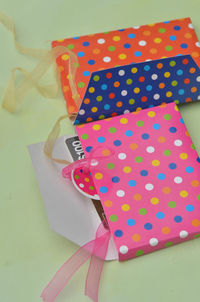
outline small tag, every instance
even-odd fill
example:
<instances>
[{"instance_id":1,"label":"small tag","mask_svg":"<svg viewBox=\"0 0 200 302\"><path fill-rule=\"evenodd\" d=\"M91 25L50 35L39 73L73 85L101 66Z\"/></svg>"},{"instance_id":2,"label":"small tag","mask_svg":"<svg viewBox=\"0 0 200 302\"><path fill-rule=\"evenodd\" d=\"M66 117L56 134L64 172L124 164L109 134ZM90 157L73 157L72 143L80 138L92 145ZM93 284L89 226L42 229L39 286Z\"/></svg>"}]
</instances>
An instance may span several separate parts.
<instances>
[{"instance_id":1,"label":"small tag","mask_svg":"<svg viewBox=\"0 0 200 302\"><path fill-rule=\"evenodd\" d=\"M76 161L85 158L85 155L80 141L78 136L74 136L66 139L65 142L70 153L74 161ZM108 228L108 226L104 210L100 201L101 200L97 200L91 199L100 218L103 223L105 228Z\"/></svg>"},{"instance_id":2,"label":"small tag","mask_svg":"<svg viewBox=\"0 0 200 302\"><path fill-rule=\"evenodd\" d=\"M84 152L82 147L81 144L81 143L78 136L74 136L74 137L67 138L65 141L69 151L74 161L79 160L85 158Z\"/></svg>"}]
</instances>

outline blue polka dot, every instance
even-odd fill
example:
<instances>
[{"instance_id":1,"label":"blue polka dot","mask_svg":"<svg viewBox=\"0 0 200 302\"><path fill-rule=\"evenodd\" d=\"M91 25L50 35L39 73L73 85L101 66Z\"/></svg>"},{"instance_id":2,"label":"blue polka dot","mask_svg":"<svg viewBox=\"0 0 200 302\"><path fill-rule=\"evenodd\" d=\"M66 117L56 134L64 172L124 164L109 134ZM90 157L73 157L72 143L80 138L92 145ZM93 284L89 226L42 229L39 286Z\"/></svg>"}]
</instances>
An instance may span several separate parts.
<instances>
[{"instance_id":1,"label":"blue polka dot","mask_svg":"<svg viewBox=\"0 0 200 302\"><path fill-rule=\"evenodd\" d=\"M170 127L169 130L171 133L176 133L177 132L177 128L175 127Z\"/></svg>"},{"instance_id":2,"label":"blue polka dot","mask_svg":"<svg viewBox=\"0 0 200 302\"><path fill-rule=\"evenodd\" d=\"M85 54L85 53L81 51L77 53L78 58L79 57L83 57Z\"/></svg>"},{"instance_id":3,"label":"blue polka dot","mask_svg":"<svg viewBox=\"0 0 200 302\"><path fill-rule=\"evenodd\" d=\"M133 131L129 130L128 129L125 133L126 136L131 137L133 135Z\"/></svg>"},{"instance_id":4,"label":"blue polka dot","mask_svg":"<svg viewBox=\"0 0 200 302\"><path fill-rule=\"evenodd\" d=\"M150 66L149 65L145 65L144 68L145 71L149 71L150 70Z\"/></svg>"},{"instance_id":5,"label":"blue polka dot","mask_svg":"<svg viewBox=\"0 0 200 302\"><path fill-rule=\"evenodd\" d=\"M121 141L120 140L116 140L112 143L116 146L120 146L121 145Z\"/></svg>"},{"instance_id":6,"label":"blue polka dot","mask_svg":"<svg viewBox=\"0 0 200 302\"><path fill-rule=\"evenodd\" d=\"M151 91L152 89L152 85L147 85L146 88L147 91Z\"/></svg>"},{"instance_id":7,"label":"blue polka dot","mask_svg":"<svg viewBox=\"0 0 200 302\"><path fill-rule=\"evenodd\" d=\"M101 193L107 193L108 189L107 187L103 186L101 187L99 188L101 189L99 189Z\"/></svg>"},{"instance_id":8,"label":"blue polka dot","mask_svg":"<svg viewBox=\"0 0 200 302\"><path fill-rule=\"evenodd\" d=\"M92 150L92 146L88 146L85 148L86 152L90 153L89 152Z\"/></svg>"},{"instance_id":9,"label":"blue polka dot","mask_svg":"<svg viewBox=\"0 0 200 302\"><path fill-rule=\"evenodd\" d=\"M135 34L133 33L131 33L127 36L132 39L135 38Z\"/></svg>"},{"instance_id":10,"label":"blue polka dot","mask_svg":"<svg viewBox=\"0 0 200 302\"><path fill-rule=\"evenodd\" d=\"M128 219L127 222L128 225L131 226L135 225L135 220L133 219Z\"/></svg>"},{"instance_id":11,"label":"blue polka dot","mask_svg":"<svg viewBox=\"0 0 200 302\"><path fill-rule=\"evenodd\" d=\"M122 230L116 230L114 233L116 237L122 237L123 235L123 234Z\"/></svg>"},{"instance_id":12,"label":"blue polka dot","mask_svg":"<svg viewBox=\"0 0 200 302\"><path fill-rule=\"evenodd\" d=\"M81 44L86 47L90 45L90 43L86 41Z\"/></svg>"},{"instance_id":13,"label":"blue polka dot","mask_svg":"<svg viewBox=\"0 0 200 302\"><path fill-rule=\"evenodd\" d=\"M174 163L170 163L169 166L170 169L173 170L177 168L177 165Z\"/></svg>"},{"instance_id":14,"label":"blue polka dot","mask_svg":"<svg viewBox=\"0 0 200 302\"><path fill-rule=\"evenodd\" d=\"M178 223L182 222L182 217L180 216L175 216L174 219L175 222Z\"/></svg>"},{"instance_id":15,"label":"blue polka dot","mask_svg":"<svg viewBox=\"0 0 200 302\"><path fill-rule=\"evenodd\" d=\"M146 140L149 139L150 135L146 133L145 133L143 134L142 135L142 139Z\"/></svg>"},{"instance_id":16,"label":"blue polka dot","mask_svg":"<svg viewBox=\"0 0 200 302\"><path fill-rule=\"evenodd\" d=\"M124 48L129 49L131 46L131 44L127 43L125 45L124 43Z\"/></svg>"},{"instance_id":17,"label":"blue polka dot","mask_svg":"<svg viewBox=\"0 0 200 302\"><path fill-rule=\"evenodd\" d=\"M128 183L128 185L132 187L136 186L136 181L134 180L130 180Z\"/></svg>"},{"instance_id":18,"label":"blue polka dot","mask_svg":"<svg viewBox=\"0 0 200 302\"><path fill-rule=\"evenodd\" d=\"M140 51L135 51L134 54L136 57L140 57L142 54L142 52Z\"/></svg>"},{"instance_id":19,"label":"blue polka dot","mask_svg":"<svg viewBox=\"0 0 200 302\"><path fill-rule=\"evenodd\" d=\"M104 143L105 141L105 137L101 136L97 138L97 141L100 143Z\"/></svg>"},{"instance_id":20,"label":"blue polka dot","mask_svg":"<svg viewBox=\"0 0 200 302\"><path fill-rule=\"evenodd\" d=\"M190 204L188 204L187 206L186 204L186 209L188 212L192 212L194 210L194 206Z\"/></svg>"},{"instance_id":21,"label":"blue polka dot","mask_svg":"<svg viewBox=\"0 0 200 302\"><path fill-rule=\"evenodd\" d=\"M176 75L180 75L179 76L183 74L183 70L179 69L179 71L178 69L176 73L178 74Z\"/></svg>"},{"instance_id":22,"label":"blue polka dot","mask_svg":"<svg viewBox=\"0 0 200 302\"><path fill-rule=\"evenodd\" d=\"M183 118L180 118L180 123L184 124Z\"/></svg>"},{"instance_id":23,"label":"blue polka dot","mask_svg":"<svg viewBox=\"0 0 200 302\"><path fill-rule=\"evenodd\" d=\"M101 87L102 90L107 90L107 86L108 88L107 84L102 84Z\"/></svg>"},{"instance_id":24,"label":"blue polka dot","mask_svg":"<svg viewBox=\"0 0 200 302\"><path fill-rule=\"evenodd\" d=\"M112 182L115 183L119 183L120 182L120 178L118 176L114 176L113 178L112 176Z\"/></svg>"},{"instance_id":25,"label":"blue polka dot","mask_svg":"<svg viewBox=\"0 0 200 302\"><path fill-rule=\"evenodd\" d=\"M165 216L166 215L162 212L158 212L157 211L156 216L158 219L163 219Z\"/></svg>"},{"instance_id":26,"label":"blue polka dot","mask_svg":"<svg viewBox=\"0 0 200 302\"><path fill-rule=\"evenodd\" d=\"M159 173L157 176L158 179L160 180L164 180L165 178L165 174L163 173Z\"/></svg>"},{"instance_id":27,"label":"blue polka dot","mask_svg":"<svg viewBox=\"0 0 200 302\"><path fill-rule=\"evenodd\" d=\"M181 46L181 48L185 49L189 46L185 43L183 43L179 46Z\"/></svg>"},{"instance_id":28,"label":"blue polka dot","mask_svg":"<svg viewBox=\"0 0 200 302\"><path fill-rule=\"evenodd\" d=\"M151 223L146 223L145 225L144 223L144 228L147 230L151 230L153 226L152 225Z\"/></svg>"},{"instance_id":29,"label":"blue polka dot","mask_svg":"<svg viewBox=\"0 0 200 302\"><path fill-rule=\"evenodd\" d=\"M188 165L185 169L186 172L188 173L192 173L194 171L193 167L189 166Z\"/></svg>"},{"instance_id":30,"label":"blue polka dot","mask_svg":"<svg viewBox=\"0 0 200 302\"><path fill-rule=\"evenodd\" d=\"M199 164L200 162L200 158L198 156L197 159L196 159Z\"/></svg>"},{"instance_id":31,"label":"blue polka dot","mask_svg":"<svg viewBox=\"0 0 200 302\"><path fill-rule=\"evenodd\" d=\"M174 35L172 35L168 38L172 41L175 41L176 40L176 36Z\"/></svg>"},{"instance_id":32,"label":"blue polka dot","mask_svg":"<svg viewBox=\"0 0 200 302\"><path fill-rule=\"evenodd\" d=\"M104 107L105 110L109 110L110 109L110 105L109 104L105 104Z\"/></svg>"},{"instance_id":33,"label":"blue polka dot","mask_svg":"<svg viewBox=\"0 0 200 302\"><path fill-rule=\"evenodd\" d=\"M153 125L153 129L155 130L159 130L161 128L160 124L156 123Z\"/></svg>"},{"instance_id":34,"label":"blue polka dot","mask_svg":"<svg viewBox=\"0 0 200 302\"><path fill-rule=\"evenodd\" d=\"M185 93L184 89L179 89L178 92L179 95L183 95Z\"/></svg>"},{"instance_id":35,"label":"blue polka dot","mask_svg":"<svg viewBox=\"0 0 200 302\"><path fill-rule=\"evenodd\" d=\"M89 60L88 63L90 65L94 65L95 64L95 60Z\"/></svg>"},{"instance_id":36,"label":"blue polka dot","mask_svg":"<svg viewBox=\"0 0 200 302\"><path fill-rule=\"evenodd\" d=\"M148 171L146 170L141 170L140 173L141 176L147 176L148 175Z\"/></svg>"},{"instance_id":37,"label":"blue polka dot","mask_svg":"<svg viewBox=\"0 0 200 302\"><path fill-rule=\"evenodd\" d=\"M182 28L179 26L174 26L174 30L178 31L179 30Z\"/></svg>"},{"instance_id":38,"label":"blue polka dot","mask_svg":"<svg viewBox=\"0 0 200 302\"><path fill-rule=\"evenodd\" d=\"M90 72L88 71L83 71L83 76L89 76L90 74Z\"/></svg>"}]
</instances>

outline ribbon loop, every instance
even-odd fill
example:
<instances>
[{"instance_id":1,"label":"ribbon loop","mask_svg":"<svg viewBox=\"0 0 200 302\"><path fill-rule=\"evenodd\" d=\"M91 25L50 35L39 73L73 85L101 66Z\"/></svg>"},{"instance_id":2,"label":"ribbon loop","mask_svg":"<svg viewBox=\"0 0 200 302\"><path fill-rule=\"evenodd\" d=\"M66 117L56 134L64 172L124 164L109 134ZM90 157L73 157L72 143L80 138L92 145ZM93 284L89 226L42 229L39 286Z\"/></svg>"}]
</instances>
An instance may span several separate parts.
<instances>
[{"instance_id":1,"label":"ribbon loop","mask_svg":"<svg viewBox=\"0 0 200 302\"><path fill-rule=\"evenodd\" d=\"M78 269L91 257L91 259L86 279L85 288L85 294L91 298L94 302L98 302L98 291L100 279L105 259L107 253L108 245L110 237L110 231L104 228L103 222L102 221L97 230L95 239L87 243L82 247L78 249L76 253L63 264L43 291L41 297L44 302L53 302L57 296L66 285L71 278Z\"/></svg>"}]
</instances>

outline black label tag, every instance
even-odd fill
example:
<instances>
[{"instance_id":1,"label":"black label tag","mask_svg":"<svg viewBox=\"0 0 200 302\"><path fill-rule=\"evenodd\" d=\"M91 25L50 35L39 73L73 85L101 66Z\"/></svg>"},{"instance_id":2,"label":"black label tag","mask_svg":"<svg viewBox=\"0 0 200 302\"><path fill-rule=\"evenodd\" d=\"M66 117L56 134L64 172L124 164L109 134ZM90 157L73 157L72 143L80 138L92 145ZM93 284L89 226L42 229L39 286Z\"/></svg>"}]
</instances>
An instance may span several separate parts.
<instances>
[{"instance_id":1,"label":"black label tag","mask_svg":"<svg viewBox=\"0 0 200 302\"><path fill-rule=\"evenodd\" d=\"M67 146L72 157L74 161L85 158L84 152L82 147L81 144L81 143L78 136L74 136L74 137L69 138L65 140Z\"/></svg>"}]
</instances>

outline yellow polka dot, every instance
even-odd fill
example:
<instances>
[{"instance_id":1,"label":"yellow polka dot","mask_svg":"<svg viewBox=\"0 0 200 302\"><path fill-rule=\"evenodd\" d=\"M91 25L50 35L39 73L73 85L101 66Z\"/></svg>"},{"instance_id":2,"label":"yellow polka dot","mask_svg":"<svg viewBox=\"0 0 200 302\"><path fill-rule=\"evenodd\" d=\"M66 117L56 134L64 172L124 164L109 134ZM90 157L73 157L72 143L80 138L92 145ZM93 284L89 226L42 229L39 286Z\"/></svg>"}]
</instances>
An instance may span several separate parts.
<instances>
[{"instance_id":1,"label":"yellow polka dot","mask_svg":"<svg viewBox=\"0 0 200 302\"><path fill-rule=\"evenodd\" d=\"M155 23L151 23L153 24L149 24L147 25L151 27L155 26Z\"/></svg>"},{"instance_id":2,"label":"yellow polka dot","mask_svg":"<svg viewBox=\"0 0 200 302\"><path fill-rule=\"evenodd\" d=\"M125 211L129 211L130 210L130 206L127 204L123 204L121 207L122 210Z\"/></svg>"},{"instance_id":3,"label":"yellow polka dot","mask_svg":"<svg viewBox=\"0 0 200 302\"><path fill-rule=\"evenodd\" d=\"M165 78L169 78L170 76L170 72L165 72L164 75Z\"/></svg>"},{"instance_id":4,"label":"yellow polka dot","mask_svg":"<svg viewBox=\"0 0 200 302\"><path fill-rule=\"evenodd\" d=\"M94 87L91 87L88 89L90 93L94 93L95 89Z\"/></svg>"},{"instance_id":5,"label":"yellow polka dot","mask_svg":"<svg viewBox=\"0 0 200 302\"><path fill-rule=\"evenodd\" d=\"M112 207L113 203L112 201L108 200L107 199L104 203L105 206L108 207Z\"/></svg>"},{"instance_id":6,"label":"yellow polka dot","mask_svg":"<svg viewBox=\"0 0 200 302\"><path fill-rule=\"evenodd\" d=\"M198 180L193 180L191 183L192 186L194 187L198 187L200 183L199 182Z\"/></svg>"},{"instance_id":7,"label":"yellow polka dot","mask_svg":"<svg viewBox=\"0 0 200 302\"><path fill-rule=\"evenodd\" d=\"M137 73L138 69L135 67L134 66L131 70L132 73Z\"/></svg>"},{"instance_id":8,"label":"yellow polka dot","mask_svg":"<svg viewBox=\"0 0 200 302\"><path fill-rule=\"evenodd\" d=\"M155 37L154 42L158 44L162 42L162 39L160 38L156 38Z\"/></svg>"},{"instance_id":9,"label":"yellow polka dot","mask_svg":"<svg viewBox=\"0 0 200 302\"><path fill-rule=\"evenodd\" d=\"M89 182L89 178L85 178L85 180L84 178L85 182Z\"/></svg>"},{"instance_id":10,"label":"yellow polka dot","mask_svg":"<svg viewBox=\"0 0 200 302\"><path fill-rule=\"evenodd\" d=\"M132 240L136 242L138 242L141 238L142 237L138 234L136 233L132 235Z\"/></svg>"},{"instance_id":11,"label":"yellow polka dot","mask_svg":"<svg viewBox=\"0 0 200 302\"><path fill-rule=\"evenodd\" d=\"M150 201L151 201L151 203L155 205L159 203L159 199L155 197L152 197Z\"/></svg>"},{"instance_id":12,"label":"yellow polka dot","mask_svg":"<svg viewBox=\"0 0 200 302\"><path fill-rule=\"evenodd\" d=\"M160 165L160 161L158 160L153 160L152 163L153 166L159 166Z\"/></svg>"},{"instance_id":13,"label":"yellow polka dot","mask_svg":"<svg viewBox=\"0 0 200 302\"><path fill-rule=\"evenodd\" d=\"M125 54L121 54L118 56L120 60L125 60L127 57L127 55Z\"/></svg>"},{"instance_id":14,"label":"yellow polka dot","mask_svg":"<svg viewBox=\"0 0 200 302\"><path fill-rule=\"evenodd\" d=\"M127 124L128 123L128 119L126 118L121 118L120 121L121 124Z\"/></svg>"},{"instance_id":15,"label":"yellow polka dot","mask_svg":"<svg viewBox=\"0 0 200 302\"><path fill-rule=\"evenodd\" d=\"M103 178L103 174L101 173L96 173L95 176L95 178L99 180Z\"/></svg>"},{"instance_id":16,"label":"yellow polka dot","mask_svg":"<svg viewBox=\"0 0 200 302\"><path fill-rule=\"evenodd\" d=\"M132 171L131 167L127 166L126 165L123 169L124 173L130 173Z\"/></svg>"},{"instance_id":17,"label":"yellow polka dot","mask_svg":"<svg viewBox=\"0 0 200 302\"><path fill-rule=\"evenodd\" d=\"M113 36L112 40L113 38L113 41L120 41L120 36Z\"/></svg>"},{"instance_id":18,"label":"yellow polka dot","mask_svg":"<svg viewBox=\"0 0 200 302\"><path fill-rule=\"evenodd\" d=\"M174 109L175 111L179 111L177 104L176 106L175 104Z\"/></svg>"},{"instance_id":19,"label":"yellow polka dot","mask_svg":"<svg viewBox=\"0 0 200 302\"><path fill-rule=\"evenodd\" d=\"M186 190L182 190L180 193L180 196L184 198L186 198L188 196L188 192Z\"/></svg>"},{"instance_id":20,"label":"yellow polka dot","mask_svg":"<svg viewBox=\"0 0 200 302\"><path fill-rule=\"evenodd\" d=\"M146 114L150 117L153 117L157 114L153 111L150 111Z\"/></svg>"},{"instance_id":21,"label":"yellow polka dot","mask_svg":"<svg viewBox=\"0 0 200 302\"><path fill-rule=\"evenodd\" d=\"M138 94L140 92L140 88L139 87L135 87L133 91L134 91L135 94Z\"/></svg>"},{"instance_id":22,"label":"yellow polka dot","mask_svg":"<svg viewBox=\"0 0 200 302\"><path fill-rule=\"evenodd\" d=\"M166 92L166 96L169 97L173 96L172 95L172 93L173 92L170 91Z\"/></svg>"},{"instance_id":23,"label":"yellow polka dot","mask_svg":"<svg viewBox=\"0 0 200 302\"><path fill-rule=\"evenodd\" d=\"M134 193L134 197L133 195L134 200L138 201L142 199L142 198L141 194L137 193L135 195Z\"/></svg>"},{"instance_id":24,"label":"yellow polka dot","mask_svg":"<svg viewBox=\"0 0 200 302\"><path fill-rule=\"evenodd\" d=\"M136 109L136 113L133 114L135 114L142 110L142 108L141 107L137 107Z\"/></svg>"},{"instance_id":25,"label":"yellow polka dot","mask_svg":"<svg viewBox=\"0 0 200 302\"><path fill-rule=\"evenodd\" d=\"M178 156L180 156L180 158L184 160L188 158L188 157L187 153L182 153Z\"/></svg>"},{"instance_id":26,"label":"yellow polka dot","mask_svg":"<svg viewBox=\"0 0 200 302\"><path fill-rule=\"evenodd\" d=\"M92 107L91 111L95 113L96 111L97 113L98 108L96 107Z\"/></svg>"},{"instance_id":27,"label":"yellow polka dot","mask_svg":"<svg viewBox=\"0 0 200 302\"><path fill-rule=\"evenodd\" d=\"M101 125L97 124L95 124L94 126L93 124L93 128L92 126L93 130L95 130L97 131L101 129Z\"/></svg>"},{"instance_id":28,"label":"yellow polka dot","mask_svg":"<svg viewBox=\"0 0 200 302\"><path fill-rule=\"evenodd\" d=\"M57 40L57 42L63 42L64 40L65 39L61 39Z\"/></svg>"},{"instance_id":29,"label":"yellow polka dot","mask_svg":"<svg viewBox=\"0 0 200 302\"><path fill-rule=\"evenodd\" d=\"M64 56L63 54L61 58L63 58L61 59L65 61L69 59L69 55L67 54L64 54Z\"/></svg>"}]
</instances>

